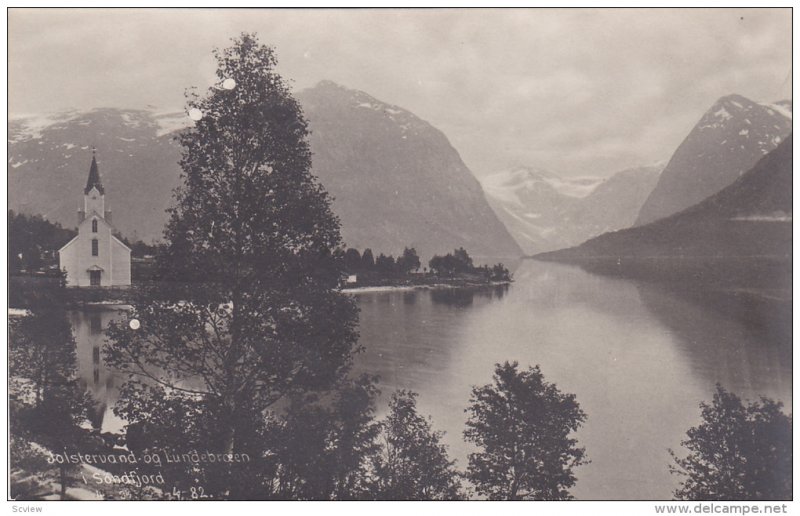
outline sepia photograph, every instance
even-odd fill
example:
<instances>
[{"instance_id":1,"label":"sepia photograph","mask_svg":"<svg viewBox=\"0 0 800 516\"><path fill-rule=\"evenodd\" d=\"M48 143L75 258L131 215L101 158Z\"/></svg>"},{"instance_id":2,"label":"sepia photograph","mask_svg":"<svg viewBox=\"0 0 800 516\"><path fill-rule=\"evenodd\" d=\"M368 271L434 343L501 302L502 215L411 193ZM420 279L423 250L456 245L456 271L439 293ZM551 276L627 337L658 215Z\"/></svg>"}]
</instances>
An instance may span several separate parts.
<instances>
[{"instance_id":1,"label":"sepia photograph","mask_svg":"<svg viewBox=\"0 0 800 516\"><path fill-rule=\"evenodd\" d=\"M793 501L792 151L792 7L582 8L147 8L9 8L7 12L7 509L19 512L54 509L59 501L358 501L372 512L376 501L556 501L560 504L512 505L519 511L590 509L588 502L647 502L639 513L788 513ZM263 504L254 510L294 512L305 504ZM114 505L80 504L105 513Z\"/></svg>"}]
</instances>

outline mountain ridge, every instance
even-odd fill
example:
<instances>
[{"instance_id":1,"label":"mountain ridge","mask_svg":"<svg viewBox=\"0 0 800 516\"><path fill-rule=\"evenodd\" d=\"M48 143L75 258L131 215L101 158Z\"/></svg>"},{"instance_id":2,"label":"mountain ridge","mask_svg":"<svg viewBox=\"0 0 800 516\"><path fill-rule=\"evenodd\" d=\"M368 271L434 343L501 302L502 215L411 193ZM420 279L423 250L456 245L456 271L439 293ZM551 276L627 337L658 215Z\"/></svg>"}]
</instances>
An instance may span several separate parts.
<instances>
[{"instance_id":1,"label":"mountain ridge","mask_svg":"<svg viewBox=\"0 0 800 516\"><path fill-rule=\"evenodd\" d=\"M673 154L654 188L640 209L635 225L642 225L678 212L703 200L731 184L740 176L755 165L760 158L775 148L791 130L791 101L781 101L771 104L760 104L733 93L720 98L705 112Z\"/></svg>"},{"instance_id":2,"label":"mountain ridge","mask_svg":"<svg viewBox=\"0 0 800 516\"><path fill-rule=\"evenodd\" d=\"M477 256L520 256L522 252L491 210L479 184L442 132L403 108L383 103L363 92L352 90L328 81L297 94L312 130L309 140L314 157L312 171L334 198L334 212L341 218L345 243L356 248L370 247L376 252L400 253L405 245L416 246L421 254L443 253L462 246ZM107 205L114 213L114 224L126 237L148 241L159 239L181 171L178 165L180 147L173 137L190 123L184 112L99 108L85 111L72 111L36 117L15 118L9 122L8 148L9 208L26 213L38 213L67 227L74 227L91 158L89 149L96 146L101 177L107 190ZM394 153L392 163L380 163L375 146ZM398 201L413 194L432 198L430 203ZM352 166L354 159L369 155L372 168ZM407 178L398 182L391 178L393 173ZM428 192L419 192L432 177ZM324 145L347 143L332 150ZM326 107L326 103L340 103L339 107ZM330 118L331 111L343 116ZM339 133L350 135L344 142ZM428 160L421 164L419 155Z\"/></svg>"},{"instance_id":3,"label":"mountain ridge","mask_svg":"<svg viewBox=\"0 0 800 516\"><path fill-rule=\"evenodd\" d=\"M772 151L763 157L748 171L727 187L699 203L674 214L647 224L604 234L575 247L537 255L537 260L570 261L601 258L605 259L642 258L675 258L700 257L727 258L769 256L784 260L792 255L791 223L792 219L792 135L790 134Z\"/></svg>"},{"instance_id":4,"label":"mountain ridge","mask_svg":"<svg viewBox=\"0 0 800 516\"><path fill-rule=\"evenodd\" d=\"M546 170L530 167L519 167L482 178L482 184L492 207L526 253L531 254L573 246L606 231L628 227L633 224L642 204L654 186L664 164L654 164L622 170L607 178L584 176L563 178Z\"/></svg>"}]
</instances>

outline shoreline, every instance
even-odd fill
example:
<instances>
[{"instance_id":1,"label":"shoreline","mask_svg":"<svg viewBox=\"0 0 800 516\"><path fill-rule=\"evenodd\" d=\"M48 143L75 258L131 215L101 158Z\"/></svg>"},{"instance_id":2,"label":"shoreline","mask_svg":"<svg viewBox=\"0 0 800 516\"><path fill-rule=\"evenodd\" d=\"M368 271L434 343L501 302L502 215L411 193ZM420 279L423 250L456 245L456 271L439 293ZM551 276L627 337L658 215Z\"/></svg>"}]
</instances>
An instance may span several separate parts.
<instances>
[{"instance_id":1,"label":"shoreline","mask_svg":"<svg viewBox=\"0 0 800 516\"><path fill-rule=\"evenodd\" d=\"M468 283L460 284L440 283L426 284L404 285L380 285L344 288L340 289L344 293L350 293L355 295L369 293L394 292L418 290L435 290L444 289L473 288L492 287L506 285L510 285L514 281L496 281L485 283Z\"/></svg>"},{"instance_id":2,"label":"shoreline","mask_svg":"<svg viewBox=\"0 0 800 516\"><path fill-rule=\"evenodd\" d=\"M472 289L512 285L513 280L507 281L492 281L484 283L432 283L401 285L375 285L351 287L344 287L339 290L343 293L353 295L376 293L403 292L418 290ZM131 310L133 306L124 300L115 299L96 301L85 301L71 308L106 310L110 309L121 310ZM31 313L29 308L9 306L7 311L8 317L25 317Z\"/></svg>"}]
</instances>

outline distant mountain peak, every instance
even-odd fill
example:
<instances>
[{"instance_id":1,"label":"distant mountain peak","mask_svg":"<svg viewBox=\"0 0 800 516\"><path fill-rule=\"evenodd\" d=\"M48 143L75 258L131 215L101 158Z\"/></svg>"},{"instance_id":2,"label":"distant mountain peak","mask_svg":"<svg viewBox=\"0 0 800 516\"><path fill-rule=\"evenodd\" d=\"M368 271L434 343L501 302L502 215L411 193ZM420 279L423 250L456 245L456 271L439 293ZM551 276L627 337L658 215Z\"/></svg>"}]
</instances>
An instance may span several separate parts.
<instances>
[{"instance_id":1,"label":"distant mountain peak","mask_svg":"<svg viewBox=\"0 0 800 516\"><path fill-rule=\"evenodd\" d=\"M369 246L376 252L400 253L405 246L414 246L423 258L464 246L474 256L519 256L522 252L491 209L477 181L442 132L407 111L381 102L365 93L327 81L297 94L312 129L310 138L314 172L334 199L334 212L339 215L346 244L362 249ZM145 110L104 108L36 116L17 117L9 123L8 161L9 207L17 211L39 214L72 228L81 191L86 181L86 153L93 145L102 150L101 166L108 204L114 210L116 227L127 237L148 241L160 238L168 216L165 210L173 203L172 191L180 182L180 146L173 137L175 132L193 124L183 110L166 111L151 107Z\"/></svg>"},{"instance_id":2,"label":"distant mountain peak","mask_svg":"<svg viewBox=\"0 0 800 516\"><path fill-rule=\"evenodd\" d=\"M732 94L719 98L706 113L697 125L697 129L719 128L735 118L746 117L748 113L755 109L762 108L760 105L738 94Z\"/></svg>"},{"instance_id":3,"label":"distant mountain peak","mask_svg":"<svg viewBox=\"0 0 800 516\"><path fill-rule=\"evenodd\" d=\"M84 126L87 130L93 126L104 125L109 131L112 123L136 129L148 127L155 128L156 136L161 136L190 127L192 122L183 110L163 110L150 106L144 109L99 107L81 111L73 109L55 112L38 114L27 114L10 117L8 139L9 143L16 143L31 140L41 139L45 131L54 131L65 130L74 125ZM101 128L98 132L108 132Z\"/></svg>"},{"instance_id":4,"label":"distant mountain peak","mask_svg":"<svg viewBox=\"0 0 800 516\"><path fill-rule=\"evenodd\" d=\"M720 98L707 110L673 155L653 191L643 205L636 223L642 225L676 213L714 194L732 183L754 165L763 156L774 149L790 132L792 123L790 103L760 104L738 94L732 94Z\"/></svg>"},{"instance_id":5,"label":"distant mountain peak","mask_svg":"<svg viewBox=\"0 0 800 516\"><path fill-rule=\"evenodd\" d=\"M407 121L413 120L428 124L408 111L398 106L381 101L361 90L349 88L329 80L322 80L313 87L299 93L299 97L305 100L313 100L316 98L324 99L325 102L330 102L333 98L338 102L351 108L364 109L368 109L379 112L390 118L400 117Z\"/></svg>"},{"instance_id":6,"label":"distant mountain peak","mask_svg":"<svg viewBox=\"0 0 800 516\"><path fill-rule=\"evenodd\" d=\"M630 226L634 221L639 209L657 180L661 167L646 166L627 169L606 178L592 175L574 176L561 176L541 167L519 166L480 178L494 211L528 254L574 245L606 231Z\"/></svg>"},{"instance_id":7,"label":"distant mountain peak","mask_svg":"<svg viewBox=\"0 0 800 516\"><path fill-rule=\"evenodd\" d=\"M345 87L331 80L325 79L318 81L316 85L310 89L321 88L327 88L346 89Z\"/></svg>"},{"instance_id":8,"label":"distant mountain peak","mask_svg":"<svg viewBox=\"0 0 800 516\"><path fill-rule=\"evenodd\" d=\"M298 92L297 96L309 120L315 172L334 197L334 209L342 218L344 238L348 245L358 248L368 247L383 252L399 253L404 245L415 246L422 256L445 252L454 246L463 246L476 255L519 255L521 251L489 206L479 183L463 162L444 133L406 109L380 100L362 91L345 87L331 81L322 81L314 87Z\"/></svg>"},{"instance_id":9,"label":"distant mountain peak","mask_svg":"<svg viewBox=\"0 0 800 516\"><path fill-rule=\"evenodd\" d=\"M764 106L769 111L773 110L787 118L791 121L793 113L792 112L792 100L781 100L775 102L771 104L762 104L763 108Z\"/></svg>"},{"instance_id":10,"label":"distant mountain peak","mask_svg":"<svg viewBox=\"0 0 800 516\"><path fill-rule=\"evenodd\" d=\"M753 101L739 94L733 94L725 95L717 100L717 104L729 104L734 106L740 109L746 109L747 106L754 105Z\"/></svg>"},{"instance_id":11,"label":"distant mountain peak","mask_svg":"<svg viewBox=\"0 0 800 516\"><path fill-rule=\"evenodd\" d=\"M614 232L609 232L573 248L551 253L541 258L570 261L591 257L611 259L618 264L618 258L688 257L718 258L745 257L754 261L769 255L770 260L781 259L791 269L792 231L792 137L790 133L774 150L759 159L755 165L722 190L681 211L647 224ZM737 275L747 269L759 270L757 262L749 260L745 269L736 269ZM719 266L714 262L714 270Z\"/></svg>"},{"instance_id":12,"label":"distant mountain peak","mask_svg":"<svg viewBox=\"0 0 800 516\"><path fill-rule=\"evenodd\" d=\"M575 198L587 197L605 179L597 176L561 176L541 167L518 166L508 170L494 173L482 178L481 182L486 190L494 193L498 196L504 196L508 198L503 192L515 192L545 190L552 190L563 196Z\"/></svg>"}]
</instances>

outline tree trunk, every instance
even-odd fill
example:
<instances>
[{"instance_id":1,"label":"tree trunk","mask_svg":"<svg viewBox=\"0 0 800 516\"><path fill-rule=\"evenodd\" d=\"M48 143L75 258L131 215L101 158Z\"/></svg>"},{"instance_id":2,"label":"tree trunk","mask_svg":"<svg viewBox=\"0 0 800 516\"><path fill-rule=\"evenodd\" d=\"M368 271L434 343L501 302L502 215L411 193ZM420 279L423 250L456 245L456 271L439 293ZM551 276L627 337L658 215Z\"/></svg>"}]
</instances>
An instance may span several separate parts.
<instances>
[{"instance_id":1,"label":"tree trunk","mask_svg":"<svg viewBox=\"0 0 800 516\"><path fill-rule=\"evenodd\" d=\"M66 464L62 464L59 466L60 478L60 500L66 500L67 479L66 468Z\"/></svg>"},{"instance_id":2,"label":"tree trunk","mask_svg":"<svg viewBox=\"0 0 800 516\"><path fill-rule=\"evenodd\" d=\"M221 450L223 454L233 454L235 447L235 403L233 396L227 395L223 401L223 418L220 422L223 426L221 446ZM232 473L233 463L229 462L224 467L223 499L230 499L233 489L233 477Z\"/></svg>"}]
</instances>

